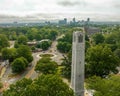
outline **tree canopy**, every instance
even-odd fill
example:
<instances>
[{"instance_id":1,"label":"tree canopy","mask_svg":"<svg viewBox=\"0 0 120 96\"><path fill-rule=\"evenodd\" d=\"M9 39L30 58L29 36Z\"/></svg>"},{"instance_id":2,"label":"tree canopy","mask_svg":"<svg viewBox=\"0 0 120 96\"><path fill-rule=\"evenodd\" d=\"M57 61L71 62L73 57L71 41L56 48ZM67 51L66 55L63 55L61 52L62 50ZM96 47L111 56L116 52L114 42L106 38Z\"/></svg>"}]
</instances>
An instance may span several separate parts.
<instances>
[{"instance_id":1,"label":"tree canopy","mask_svg":"<svg viewBox=\"0 0 120 96\"><path fill-rule=\"evenodd\" d=\"M5 47L9 47L9 42L6 36L2 34L0 34L0 52L1 50L1 49Z\"/></svg>"},{"instance_id":2,"label":"tree canopy","mask_svg":"<svg viewBox=\"0 0 120 96\"><path fill-rule=\"evenodd\" d=\"M28 62L31 62L33 59L31 49L26 45L20 45L19 48L17 48L18 57L22 57L26 58Z\"/></svg>"},{"instance_id":3,"label":"tree canopy","mask_svg":"<svg viewBox=\"0 0 120 96\"><path fill-rule=\"evenodd\" d=\"M103 43L105 38L104 37L102 34L98 33L96 34L94 34L93 37L92 37L95 44Z\"/></svg>"},{"instance_id":4,"label":"tree canopy","mask_svg":"<svg viewBox=\"0 0 120 96\"><path fill-rule=\"evenodd\" d=\"M50 41L41 41L43 42L38 42L36 47L41 48L43 50L49 50L47 49L51 46L52 42Z\"/></svg>"},{"instance_id":5,"label":"tree canopy","mask_svg":"<svg viewBox=\"0 0 120 96\"><path fill-rule=\"evenodd\" d=\"M99 45L92 47L87 50L86 59L86 64L87 62L86 67L86 74L92 75L96 75L99 76L104 77L112 72L115 73L119 72L118 71L117 68L120 64L119 59L111 50L111 49L106 46L99 46L101 45L97 46Z\"/></svg>"},{"instance_id":6,"label":"tree canopy","mask_svg":"<svg viewBox=\"0 0 120 96\"><path fill-rule=\"evenodd\" d=\"M10 63L11 62L16 58L17 58L17 52L15 48L3 48L2 51L2 58L5 60L9 59Z\"/></svg>"},{"instance_id":7,"label":"tree canopy","mask_svg":"<svg viewBox=\"0 0 120 96\"><path fill-rule=\"evenodd\" d=\"M10 87L10 89L6 90L3 94L3 96L39 96L37 95L42 96L74 96L74 94L71 88L69 88L69 86L65 83L63 82L62 78L56 75L42 75L40 76L36 79L35 80L27 79L23 79L19 81L17 81L14 85L13 83Z\"/></svg>"},{"instance_id":8,"label":"tree canopy","mask_svg":"<svg viewBox=\"0 0 120 96\"><path fill-rule=\"evenodd\" d=\"M17 73L19 73L26 69L27 65L28 67L28 61L23 57L19 57L21 58L16 58L12 63L12 72Z\"/></svg>"},{"instance_id":9,"label":"tree canopy","mask_svg":"<svg viewBox=\"0 0 120 96\"><path fill-rule=\"evenodd\" d=\"M120 76L118 75L114 75L116 76L111 76L105 79L104 77L104 79L99 77L93 76L95 77L92 77L87 80L86 79L88 87L93 90L94 90L94 94L93 92L94 96L120 96L120 89L119 91L120 85Z\"/></svg>"},{"instance_id":10,"label":"tree canopy","mask_svg":"<svg viewBox=\"0 0 120 96\"><path fill-rule=\"evenodd\" d=\"M20 35L17 40L18 44L21 44L26 45L28 40L26 36L22 35Z\"/></svg>"},{"instance_id":11,"label":"tree canopy","mask_svg":"<svg viewBox=\"0 0 120 96\"><path fill-rule=\"evenodd\" d=\"M57 70L57 64L54 60L53 62L49 57L44 57L42 58L38 61L36 66L35 67L35 71L40 72L42 72L44 74L56 74Z\"/></svg>"}]
</instances>

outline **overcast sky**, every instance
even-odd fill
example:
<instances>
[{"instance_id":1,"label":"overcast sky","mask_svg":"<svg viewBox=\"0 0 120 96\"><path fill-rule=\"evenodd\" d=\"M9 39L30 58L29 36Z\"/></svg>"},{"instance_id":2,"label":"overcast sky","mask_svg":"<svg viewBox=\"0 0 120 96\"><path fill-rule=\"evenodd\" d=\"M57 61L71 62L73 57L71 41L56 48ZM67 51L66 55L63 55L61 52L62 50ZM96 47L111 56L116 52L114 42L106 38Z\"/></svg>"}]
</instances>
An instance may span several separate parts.
<instances>
[{"instance_id":1,"label":"overcast sky","mask_svg":"<svg viewBox=\"0 0 120 96\"><path fill-rule=\"evenodd\" d=\"M0 0L0 14L13 15L20 16L24 16L34 14L62 14L66 14L67 17L67 14L72 14L77 15L82 14L97 14L102 15L119 16L120 18L120 0ZM74 15L70 15L72 16Z\"/></svg>"}]
</instances>

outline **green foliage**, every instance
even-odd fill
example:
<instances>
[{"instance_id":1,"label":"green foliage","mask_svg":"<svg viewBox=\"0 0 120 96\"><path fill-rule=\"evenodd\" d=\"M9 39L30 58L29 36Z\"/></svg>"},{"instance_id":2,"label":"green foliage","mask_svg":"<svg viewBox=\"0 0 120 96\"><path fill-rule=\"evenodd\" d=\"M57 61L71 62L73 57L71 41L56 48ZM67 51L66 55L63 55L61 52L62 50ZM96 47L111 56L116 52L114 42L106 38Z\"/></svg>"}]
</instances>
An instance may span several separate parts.
<instances>
[{"instance_id":1,"label":"green foliage","mask_svg":"<svg viewBox=\"0 0 120 96\"><path fill-rule=\"evenodd\" d=\"M0 82L0 88L4 87L3 86L2 82Z\"/></svg>"},{"instance_id":2,"label":"green foliage","mask_svg":"<svg viewBox=\"0 0 120 96\"><path fill-rule=\"evenodd\" d=\"M10 85L10 88L6 91L4 91L3 96L26 96L28 95L23 95L24 92L26 87L30 85L32 82L32 80L30 79L23 78L23 79L18 81L14 84ZM31 96L32 96L32 95L31 94ZM34 96L34 95L33 94L33 96Z\"/></svg>"},{"instance_id":3,"label":"green foliage","mask_svg":"<svg viewBox=\"0 0 120 96\"><path fill-rule=\"evenodd\" d=\"M120 31L118 31L107 35L105 39L105 43L109 44L109 45L112 50L113 51L114 51L118 48L119 50L120 46Z\"/></svg>"},{"instance_id":4,"label":"green foliage","mask_svg":"<svg viewBox=\"0 0 120 96\"><path fill-rule=\"evenodd\" d=\"M2 58L5 60L9 59L10 55L9 57L10 51L8 48L3 48L2 51Z\"/></svg>"},{"instance_id":5,"label":"green foliage","mask_svg":"<svg viewBox=\"0 0 120 96\"><path fill-rule=\"evenodd\" d=\"M13 84L9 87L11 88L9 89L3 93L3 96L39 96L37 95L42 96L74 96L74 94L71 88L69 88L69 87L66 83L65 84L59 76L53 75L42 75L40 76L36 79L32 81L33 80L27 79L23 79L19 81L15 84Z\"/></svg>"},{"instance_id":6,"label":"green foliage","mask_svg":"<svg viewBox=\"0 0 120 96\"><path fill-rule=\"evenodd\" d=\"M89 88L95 90L94 95L95 96L120 96L120 90L119 92L120 84L120 76L115 75L117 76L112 76L105 79L99 77L93 76L95 77L90 78L87 80L87 84Z\"/></svg>"},{"instance_id":7,"label":"green foliage","mask_svg":"<svg viewBox=\"0 0 120 96\"><path fill-rule=\"evenodd\" d=\"M44 57L53 57L55 55L51 54L42 54L39 56Z\"/></svg>"},{"instance_id":8,"label":"green foliage","mask_svg":"<svg viewBox=\"0 0 120 96\"><path fill-rule=\"evenodd\" d=\"M40 48L42 48L42 50L48 50L48 49L51 45L51 41L43 41L41 42L40 43Z\"/></svg>"},{"instance_id":9,"label":"green foliage","mask_svg":"<svg viewBox=\"0 0 120 96\"><path fill-rule=\"evenodd\" d=\"M20 35L17 40L18 44L21 44L26 45L28 40L27 41L27 37L23 35Z\"/></svg>"},{"instance_id":10,"label":"green foliage","mask_svg":"<svg viewBox=\"0 0 120 96\"><path fill-rule=\"evenodd\" d=\"M31 48L32 51L35 51L36 48L33 46Z\"/></svg>"},{"instance_id":11,"label":"green foliage","mask_svg":"<svg viewBox=\"0 0 120 96\"><path fill-rule=\"evenodd\" d=\"M60 52L65 53L69 52L71 50L72 44L71 45L72 41L72 32L70 33L66 33L65 36L61 37L63 38L58 39L58 41L57 48Z\"/></svg>"},{"instance_id":12,"label":"green foliage","mask_svg":"<svg viewBox=\"0 0 120 96\"><path fill-rule=\"evenodd\" d=\"M43 28L38 29L40 28L32 28L28 30L27 34L26 34L29 40L34 40L34 39L38 41L43 40L41 39L46 39L55 40L58 33L56 29L55 31L55 27L54 30L50 27L51 28L47 28L43 27Z\"/></svg>"},{"instance_id":13,"label":"green foliage","mask_svg":"<svg viewBox=\"0 0 120 96\"><path fill-rule=\"evenodd\" d=\"M90 49L90 43L87 41L85 41L85 51L86 53L89 47Z\"/></svg>"},{"instance_id":14,"label":"green foliage","mask_svg":"<svg viewBox=\"0 0 120 96\"><path fill-rule=\"evenodd\" d=\"M94 44L98 44L103 43L105 38L104 37L102 34L97 34L99 33L95 34L94 34L92 38L94 39L92 40L96 43Z\"/></svg>"},{"instance_id":15,"label":"green foliage","mask_svg":"<svg viewBox=\"0 0 120 96\"><path fill-rule=\"evenodd\" d=\"M55 30L51 30L50 33L50 40L55 40L57 36L58 32Z\"/></svg>"},{"instance_id":16,"label":"green foliage","mask_svg":"<svg viewBox=\"0 0 120 96\"><path fill-rule=\"evenodd\" d=\"M70 33L65 34L65 36L61 37L63 38L58 39L58 41L63 42L73 43L72 42L72 32Z\"/></svg>"},{"instance_id":17,"label":"green foliage","mask_svg":"<svg viewBox=\"0 0 120 96\"><path fill-rule=\"evenodd\" d=\"M28 61L23 57L19 57L21 58L16 58L12 63L12 71L15 73L19 73L26 69L27 65L28 67Z\"/></svg>"},{"instance_id":18,"label":"green foliage","mask_svg":"<svg viewBox=\"0 0 120 96\"><path fill-rule=\"evenodd\" d=\"M101 45L97 46L99 45L92 47L87 50L86 59L86 64L87 62L86 67L86 76L92 75L92 76L94 75L104 77L112 72L115 73L116 73L119 71L115 68L118 67L120 65L119 61L120 61L118 57L106 46L99 46Z\"/></svg>"},{"instance_id":19,"label":"green foliage","mask_svg":"<svg viewBox=\"0 0 120 96\"><path fill-rule=\"evenodd\" d=\"M2 58L5 60L9 59L10 63L11 62L17 57L17 52L15 48L8 48L10 49L6 48L3 48L2 51Z\"/></svg>"},{"instance_id":20,"label":"green foliage","mask_svg":"<svg viewBox=\"0 0 120 96\"><path fill-rule=\"evenodd\" d=\"M57 49L61 52L66 53L70 51L72 45L70 43L66 42L58 42Z\"/></svg>"},{"instance_id":21,"label":"green foliage","mask_svg":"<svg viewBox=\"0 0 120 96\"><path fill-rule=\"evenodd\" d=\"M112 34L108 35L105 39L105 43L110 44L115 44L116 42L116 35L115 34Z\"/></svg>"},{"instance_id":22,"label":"green foliage","mask_svg":"<svg viewBox=\"0 0 120 96\"><path fill-rule=\"evenodd\" d=\"M89 41L89 38L87 34L85 34L85 41Z\"/></svg>"},{"instance_id":23,"label":"green foliage","mask_svg":"<svg viewBox=\"0 0 120 96\"><path fill-rule=\"evenodd\" d=\"M116 49L114 52L120 59L120 49Z\"/></svg>"},{"instance_id":24,"label":"green foliage","mask_svg":"<svg viewBox=\"0 0 120 96\"><path fill-rule=\"evenodd\" d=\"M35 71L40 72L42 72L44 74L56 74L57 70L57 63L53 61L49 58L44 57L42 58L38 61L36 66L35 67Z\"/></svg>"},{"instance_id":25,"label":"green foliage","mask_svg":"<svg viewBox=\"0 0 120 96\"><path fill-rule=\"evenodd\" d=\"M17 48L18 57L22 57L26 58L28 62L32 62L33 59L31 50L28 46L24 45L20 45L19 48Z\"/></svg>"},{"instance_id":26,"label":"green foliage","mask_svg":"<svg viewBox=\"0 0 120 96\"><path fill-rule=\"evenodd\" d=\"M71 71L72 57L72 53L73 52L69 51L66 57L65 55L62 63L63 69L62 70L62 74L65 78L70 79L71 77Z\"/></svg>"},{"instance_id":27,"label":"green foliage","mask_svg":"<svg viewBox=\"0 0 120 96\"><path fill-rule=\"evenodd\" d=\"M1 34L0 35L0 52L2 48L9 47L9 43L7 37L5 35Z\"/></svg>"}]
</instances>

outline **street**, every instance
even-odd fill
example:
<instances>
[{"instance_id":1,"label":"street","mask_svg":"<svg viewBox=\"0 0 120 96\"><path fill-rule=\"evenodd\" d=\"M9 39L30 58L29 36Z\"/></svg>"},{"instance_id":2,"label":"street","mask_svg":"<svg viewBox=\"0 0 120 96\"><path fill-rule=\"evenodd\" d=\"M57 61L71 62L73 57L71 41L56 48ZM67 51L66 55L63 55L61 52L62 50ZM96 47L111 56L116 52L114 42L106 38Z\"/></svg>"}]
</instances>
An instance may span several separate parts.
<instances>
[{"instance_id":1,"label":"street","mask_svg":"<svg viewBox=\"0 0 120 96\"><path fill-rule=\"evenodd\" d=\"M63 56L62 55L57 49L57 47L56 49L57 41L53 41L51 46L48 50L40 52L32 53L33 59L32 64L31 62L31 66L28 67L25 71L20 74L13 74L11 68L10 64L9 66L8 64L7 67L2 68L5 70L2 70L2 75L1 80L3 84L3 87L0 91L1 92L9 87L9 85L14 83L19 80L25 77L25 78L29 78L34 79L40 74L38 72L37 74L34 70L38 60L41 58L40 55L41 54L53 54L53 57L51 57L52 60L56 62L57 62L58 65L60 65L62 61ZM10 48L13 48L14 46L15 41L14 43L14 41L10 41Z\"/></svg>"}]
</instances>

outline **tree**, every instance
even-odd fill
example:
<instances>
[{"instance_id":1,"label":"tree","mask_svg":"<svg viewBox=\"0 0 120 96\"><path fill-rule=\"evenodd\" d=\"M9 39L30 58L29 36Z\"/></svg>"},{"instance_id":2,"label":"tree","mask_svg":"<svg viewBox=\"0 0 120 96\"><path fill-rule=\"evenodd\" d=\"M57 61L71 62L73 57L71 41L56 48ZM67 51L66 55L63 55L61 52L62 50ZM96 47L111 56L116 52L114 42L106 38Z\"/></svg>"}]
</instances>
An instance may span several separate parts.
<instances>
[{"instance_id":1,"label":"tree","mask_svg":"<svg viewBox=\"0 0 120 96\"><path fill-rule=\"evenodd\" d=\"M32 80L31 79L26 79L26 78L24 78L16 82L15 84L11 84L10 87L7 91L4 91L3 96L23 96L22 94L23 94L24 91L25 91L25 88L30 85L32 83ZM25 95L24 95L25 96ZM26 96L27 96L27 95Z\"/></svg>"},{"instance_id":2,"label":"tree","mask_svg":"<svg viewBox=\"0 0 120 96\"><path fill-rule=\"evenodd\" d=\"M0 80L0 88L4 87L3 86L2 82Z\"/></svg>"},{"instance_id":3,"label":"tree","mask_svg":"<svg viewBox=\"0 0 120 96\"><path fill-rule=\"evenodd\" d=\"M113 34L114 33L111 34L107 36L106 35L105 42L105 43L110 44L115 44L116 42L116 34L115 33Z\"/></svg>"},{"instance_id":4,"label":"tree","mask_svg":"<svg viewBox=\"0 0 120 96\"><path fill-rule=\"evenodd\" d=\"M36 37L38 34L38 29L36 28L29 28L29 29L26 35L28 36L26 37L30 40L32 40L36 39Z\"/></svg>"},{"instance_id":5,"label":"tree","mask_svg":"<svg viewBox=\"0 0 120 96\"><path fill-rule=\"evenodd\" d=\"M64 83L60 77L55 75L43 75L39 77L38 78L35 82L36 85L41 85L42 88L44 88L43 93L47 95L44 96L75 96L72 94L74 94L72 90L70 89L66 83Z\"/></svg>"},{"instance_id":6,"label":"tree","mask_svg":"<svg viewBox=\"0 0 120 96\"><path fill-rule=\"evenodd\" d=\"M51 41L43 41L41 42L40 43L40 48L42 48L44 50L48 50L48 49L51 45Z\"/></svg>"},{"instance_id":7,"label":"tree","mask_svg":"<svg viewBox=\"0 0 120 96\"><path fill-rule=\"evenodd\" d=\"M10 49L6 48L3 48L2 51L2 58L5 60L9 59L10 63L11 62L16 58L17 58L17 52L15 48L8 48Z\"/></svg>"},{"instance_id":8,"label":"tree","mask_svg":"<svg viewBox=\"0 0 120 96\"><path fill-rule=\"evenodd\" d=\"M114 76L112 76L105 79L98 77L95 76L90 78L87 80L87 84L90 89L95 90L94 92L94 96L120 96L120 90L119 92L120 84L120 76L116 75Z\"/></svg>"},{"instance_id":9,"label":"tree","mask_svg":"<svg viewBox=\"0 0 120 96\"><path fill-rule=\"evenodd\" d=\"M55 40L57 35L57 31L55 30L51 30L50 33L50 40Z\"/></svg>"},{"instance_id":10,"label":"tree","mask_svg":"<svg viewBox=\"0 0 120 96\"><path fill-rule=\"evenodd\" d=\"M72 45L70 43L66 42L58 42L57 47L57 49L61 52L66 53L70 51Z\"/></svg>"},{"instance_id":11,"label":"tree","mask_svg":"<svg viewBox=\"0 0 120 96\"><path fill-rule=\"evenodd\" d=\"M35 67L35 71L40 72L42 72L44 74L55 74L57 71L57 63L53 61L49 58L44 57L42 58L38 61L36 66Z\"/></svg>"},{"instance_id":12,"label":"tree","mask_svg":"<svg viewBox=\"0 0 120 96\"><path fill-rule=\"evenodd\" d=\"M56 75L42 75L40 76L36 79L32 81L28 79L24 79L23 81L23 79L19 81L15 84L13 84L9 87L11 88L7 90L3 93L3 96L39 96L37 95L42 96L74 96L73 90L70 88L69 87L67 84L62 81L62 78Z\"/></svg>"},{"instance_id":13,"label":"tree","mask_svg":"<svg viewBox=\"0 0 120 96\"><path fill-rule=\"evenodd\" d=\"M10 58L10 50L7 48L3 48L2 51L2 57L5 61L6 60Z\"/></svg>"},{"instance_id":14,"label":"tree","mask_svg":"<svg viewBox=\"0 0 120 96\"><path fill-rule=\"evenodd\" d=\"M120 59L120 49L116 49L114 52Z\"/></svg>"},{"instance_id":15,"label":"tree","mask_svg":"<svg viewBox=\"0 0 120 96\"><path fill-rule=\"evenodd\" d=\"M62 70L62 74L65 78L70 79L71 77L71 71L72 57L72 53L73 52L69 51L66 57L65 55L62 63L63 69Z\"/></svg>"},{"instance_id":16,"label":"tree","mask_svg":"<svg viewBox=\"0 0 120 96\"><path fill-rule=\"evenodd\" d=\"M16 58L12 63L12 71L15 73L19 73L23 71L24 69L25 71L25 69L28 65L28 61L23 57L19 57L21 58Z\"/></svg>"},{"instance_id":17,"label":"tree","mask_svg":"<svg viewBox=\"0 0 120 96\"><path fill-rule=\"evenodd\" d=\"M31 49L26 45L20 45L18 49L17 48L18 57L22 57L26 58L28 62L32 62L33 59Z\"/></svg>"},{"instance_id":18,"label":"tree","mask_svg":"<svg viewBox=\"0 0 120 96\"><path fill-rule=\"evenodd\" d=\"M86 59L86 64L87 62L86 67L86 76L89 75L87 76L91 75L89 76L93 75L92 76L94 75L98 76L105 77L112 72L115 73L119 72L118 71L117 68L120 64L119 61L120 61L118 57L111 51L111 49L106 46L99 46L101 45L97 46L99 45L92 47L87 50Z\"/></svg>"},{"instance_id":19,"label":"tree","mask_svg":"<svg viewBox=\"0 0 120 96\"><path fill-rule=\"evenodd\" d=\"M1 34L0 35L0 52L2 48L9 47L9 43L7 37L5 35Z\"/></svg>"},{"instance_id":20,"label":"tree","mask_svg":"<svg viewBox=\"0 0 120 96\"><path fill-rule=\"evenodd\" d=\"M104 37L102 34L98 33L96 34L94 34L92 38L94 39L92 40L96 43L95 44L103 43L105 38Z\"/></svg>"},{"instance_id":21,"label":"tree","mask_svg":"<svg viewBox=\"0 0 120 96\"><path fill-rule=\"evenodd\" d=\"M62 37L63 38L58 39L58 43L60 41L61 42L65 42L72 43L72 33L66 33L68 34L64 34L66 35Z\"/></svg>"},{"instance_id":22,"label":"tree","mask_svg":"<svg viewBox=\"0 0 120 96\"><path fill-rule=\"evenodd\" d=\"M89 47L90 49L90 43L87 41L85 41L85 51L86 53Z\"/></svg>"},{"instance_id":23,"label":"tree","mask_svg":"<svg viewBox=\"0 0 120 96\"><path fill-rule=\"evenodd\" d=\"M22 35L20 36L19 36L17 40L18 44L21 44L26 45L28 40L26 36Z\"/></svg>"},{"instance_id":24,"label":"tree","mask_svg":"<svg viewBox=\"0 0 120 96\"><path fill-rule=\"evenodd\" d=\"M85 34L85 41L89 41L89 38L87 34Z\"/></svg>"}]
</instances>

